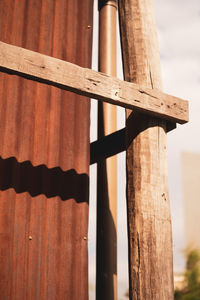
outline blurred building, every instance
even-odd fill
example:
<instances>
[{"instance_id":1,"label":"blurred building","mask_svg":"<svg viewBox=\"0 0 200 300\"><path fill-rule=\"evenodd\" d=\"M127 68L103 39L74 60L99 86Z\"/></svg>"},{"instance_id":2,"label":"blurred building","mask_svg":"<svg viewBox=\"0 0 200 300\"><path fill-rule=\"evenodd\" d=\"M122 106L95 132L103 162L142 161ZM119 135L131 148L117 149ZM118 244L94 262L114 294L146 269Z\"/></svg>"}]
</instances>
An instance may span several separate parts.
<instances>
[{"instance_id":1,"label":"blurred building","mask_svg":"<svg viewBox=\"0 0 200 300\"><path fill-rule=\"evenodd\" d=\"M186 285L185 278L183 275L184 274L175 274L174 277L174 289L177 290L183 290L181 289L185 288Z\"/></svg>"},{"instance_id":2,"label":"blurred building","mask_svg":"<svg viewBox=\"0 0 200 300\"><path fill-rule=\"evenodd\" d=\"M183 184L184 206L185 228L186 245L195 248L200 247L200 233L199 235L200 227L200 153L183 152L182 155L182 172Z\"/></svg>"}]
</instances>

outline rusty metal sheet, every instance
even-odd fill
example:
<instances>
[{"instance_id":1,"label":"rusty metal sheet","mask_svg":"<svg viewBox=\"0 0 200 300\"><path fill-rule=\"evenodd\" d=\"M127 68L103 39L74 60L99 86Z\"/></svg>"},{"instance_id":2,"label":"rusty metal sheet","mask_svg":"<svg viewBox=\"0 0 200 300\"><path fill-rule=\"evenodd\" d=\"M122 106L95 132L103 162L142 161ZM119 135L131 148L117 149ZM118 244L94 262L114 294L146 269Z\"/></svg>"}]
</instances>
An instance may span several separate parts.
<instances>
[{"instance_id":1,"label":"rusty metal sheet","mask_svg":"<svg viewBox=\"0 0 200 300\"><path fill-rule=\"evenodd\" d=\"M88 260L87 245L88 223L89 121L90 104L88 100L74 94L41 84L33 82L10 75L0 73L0 295L0 299L41 300L88 299ZM75 63L85 67L90 67L91 61L92 29L93 0L31 0L0 0L0 40L9 43Z\"/></svg>"}]
</instances>

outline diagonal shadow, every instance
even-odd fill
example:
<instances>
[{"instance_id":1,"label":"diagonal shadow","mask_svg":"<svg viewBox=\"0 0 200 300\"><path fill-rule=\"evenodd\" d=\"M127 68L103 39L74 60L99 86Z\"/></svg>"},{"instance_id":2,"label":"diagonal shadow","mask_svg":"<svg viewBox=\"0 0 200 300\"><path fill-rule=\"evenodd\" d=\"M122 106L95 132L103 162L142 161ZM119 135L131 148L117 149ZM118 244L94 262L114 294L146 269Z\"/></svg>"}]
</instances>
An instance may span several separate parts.
<instances>
[{"instance_id":1,"label":"diagonal shadow","mask_svg":"<svg viewBox=\"0 0 200 300\"><path fill-rule=\"evenodd\" d=\"M107 158L117 154L121 152L126 151L132 142L137 136L140 133L148 128L157 126L159 121L159 126L164 126L164 122L162 120L145 114L132 112L126 121L126 127L106 136L103 136L90 144L90 165L101 161ZM166 131L168 132L175 128L175 123L166 122Z\"/></svg>"},{"instance_id":2,"label":"diagonal shadow","mask_svg":"<svg viewBox=\"0 0 200 300\"><path fill-rule=\"evenodd\" d=\"M84 202L88 202L89 194L89 178L87 174L78 174L75 169L71 169L66 171L62 171L60 167L49 168L45 165L33 166L30 161L18 162L16 158L12 157L6 159L0 158L0 190L3 191L13 187L16 193L20 193L27 192L33 197L43 194L48 198L59 196L62 200L75 199L77 203Z\"/></svg>"}]
</instances>

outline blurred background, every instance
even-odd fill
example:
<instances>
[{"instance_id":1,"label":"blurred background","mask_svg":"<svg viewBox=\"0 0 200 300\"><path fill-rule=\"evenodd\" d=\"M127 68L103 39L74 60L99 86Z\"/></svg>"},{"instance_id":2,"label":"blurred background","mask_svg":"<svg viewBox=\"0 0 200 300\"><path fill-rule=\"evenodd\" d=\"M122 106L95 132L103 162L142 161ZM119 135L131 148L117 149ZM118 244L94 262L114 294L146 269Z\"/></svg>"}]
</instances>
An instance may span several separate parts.
<instances>
[{"instance_id":1,"label":"blurred background","mask_svg":"<svg viewBox=\"0 0 200 300\"><path fill-rule=\"evenodd\" d=\"M163 86L163 91L167 93L181 98L190 100L190 122L185 125L177 125L177 129L168 134L168 159L169 181L169 190L171 206L173 237L174 263L175 283L178 284L183 281L183 275L186 266L185 251L186 248L196 249L200 248L200 171L200 68L200 40L199 36L200 26L200 0L155 0L155 12L160 50ZM125 295L128 289L128 260L126 220L126 207L125 190L126 186L125 177L125 153L118 154L118 299L123 300L128 298ZM89 266L90 300L95 299L95 263L96 241L96 165L90 166L90 209L89 232ZM94 0L94 7L93 59L93 69L98 70L98 19L97 0ZM91 110L91 142L97 139L97 102L92 99ZM119 36L118 32L117 59L118 77L123 79ZM125 127L125 114L124 109L118 107L118 129Z\"/></svg>"}]
</instances>

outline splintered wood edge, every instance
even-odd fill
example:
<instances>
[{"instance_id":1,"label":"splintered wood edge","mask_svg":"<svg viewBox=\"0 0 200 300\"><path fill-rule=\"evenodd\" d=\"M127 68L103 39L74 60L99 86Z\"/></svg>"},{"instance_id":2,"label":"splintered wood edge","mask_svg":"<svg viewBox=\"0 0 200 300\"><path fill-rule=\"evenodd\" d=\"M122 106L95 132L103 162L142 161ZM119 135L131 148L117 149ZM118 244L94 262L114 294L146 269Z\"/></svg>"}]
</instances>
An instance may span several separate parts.
<instances>
[{"instance_id":1,"label":"splintered wood edge","mask_svg":"<svg viewBox=\"0 0 200 300\"><path fill-rule=\"evenodd\" d=\"M83 68L79 66L68 62L19 47L0 42L0 71L21 76L25 78L50 85L85 96L126 108L135 110L174 122L183 124L189 121L188 105L188 101L166 94L158 90L139 86L133 83L130 83L87 68Z\"/></svg>"}]
</instances>

